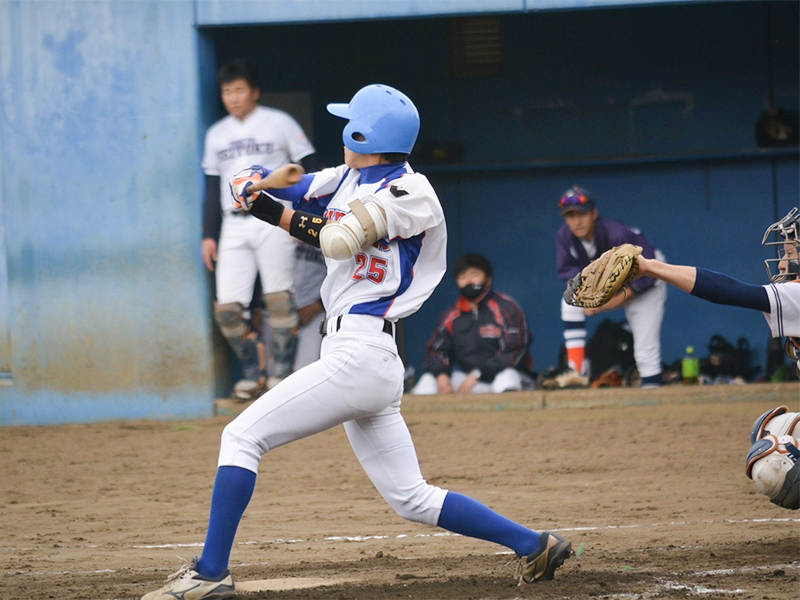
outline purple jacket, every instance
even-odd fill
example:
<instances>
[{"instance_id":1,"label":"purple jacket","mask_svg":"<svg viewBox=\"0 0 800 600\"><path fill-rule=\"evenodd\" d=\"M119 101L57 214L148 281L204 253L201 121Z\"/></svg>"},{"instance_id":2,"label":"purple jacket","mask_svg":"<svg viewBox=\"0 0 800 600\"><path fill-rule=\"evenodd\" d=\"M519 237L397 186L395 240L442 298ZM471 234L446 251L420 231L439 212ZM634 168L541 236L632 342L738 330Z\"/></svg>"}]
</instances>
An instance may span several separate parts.
<instances>
[{"instance_id":1,"label":"purple jacket","mask_svg":"<svg viewBox=\"0 0 800 600\"><path fill-rule=\"evenodd\" d=\"M574 235L566 224L561 227L556 235L557 267L558 275L565 283L571 279L594 259L598 257L604 252L616 246L626 243L637 245L643 248L642 254L646 258L654 258L655 248L647 241L643 235L614 220L599 217L595 222L594 237L596 248L596 256L589 256L580 240ZM634 292L641 292L655 285L655 278L644 277L634 281L630 285Z\"/></svg>"}]
</instances>

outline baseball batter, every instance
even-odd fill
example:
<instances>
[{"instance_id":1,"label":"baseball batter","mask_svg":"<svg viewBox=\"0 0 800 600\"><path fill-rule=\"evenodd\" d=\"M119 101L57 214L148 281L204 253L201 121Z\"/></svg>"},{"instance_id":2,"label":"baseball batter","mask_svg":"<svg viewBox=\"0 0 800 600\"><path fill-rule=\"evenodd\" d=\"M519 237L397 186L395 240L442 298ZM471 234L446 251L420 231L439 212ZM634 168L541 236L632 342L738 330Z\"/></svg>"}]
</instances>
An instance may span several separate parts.
<instances>
[{"instance_id":1,"label":"baseball batter","mask_svg":"<svg viewBox=\"0 0 800 600\"><path fill-rule=\"evenodd\" d=\"M222 333L240 360L244 378L236 384L234 392L241 399L253 399L265 391L267 383L257 349L257 335L251 334L251 303L256 278L259 274L268 315L269 337L273 362L272 385L292 372L297 340L298 315L292 292L295 244L286 232L266 225L245 211L235 211L227 183L241 169L256 163L274 169L290 162L315 162L314 148L296 121L285 112L258 105L260 94L255 69L245 61L235 61L220 68L218 75L223 103L229 114L211 127L206 134L202 166L206 175L206 196L204 212L203 257L207 267L216 274L216 300L214 315Z\"/></svg>"},{"instance_id":2,"label":"baseball batter","mask_svg":"<svg viewBox=\"0 0 800 600\"><path fill-rule=\"evenodd\" d=\"M651 278L643 278L634 282L624 294L620 293L600 309L578 308L561 301L561 311L568 362L571 372L569 382L588 384L590 367L585 361L586 333L585 319L599 312L623 308L633 336L634 356L643 387L657 387L661 384L662 372L660 336L666 298L666 285ZM559 206L566 223L556 234L556 243L558 276L567 283L594 259L613 247L628 243L643 247L644 256L663 258L661 254L639 231L613 220L601 217L593 199L584 189L574 186L562 195Z\"/></svg>"},{"instance_id":3,"label":"baseball batter","mask_svg":"<svg viewBox=\"0 0 800 600\"><path fill-rule=\"evenodd\" d=\"M442 208L433 187L423 175L414 172L406 159L415 144L421 122L416 107L405 94L389 86L375 84L359 90L348 104L328 104L328 112L348 120L343 131L345 164L308 175L293 187L269 192L305 210L290 209L266 194L249 195L246 188L269 173L258 166L237 176L231 187L237 203L258 217L323 250L328 274L320 290L327 317L321 330L324 337L319 360L289 376L246 409L223 432L207 537L201 557L184 566L161 590L145 595L144 600L173 600L191 590L193 600L233 597L234 585L228 564L236 530L252 495L261 457L273 448L342 424L359 462L383 497L401 517L504 545L517 553L519 583L550 578L571 552L571 543L555 533L533 531L500 515L472 498L428 484L421 474L416 452L400 409L404 371L395 340L396 321L415 313L442 279L446 269L446 225Z\"/></svg>"},{"instance_id":4,"label":"baseball batter","mask_svg":"<svg viewBox=\"0 0 800 600\"><path fill-rule=\"evenodd\" d=\"M780 338L786 337L786 351L800 373L800 242L800 215L795 207L784 218L768 227L762 241L762 245L777 249L777 258L766 259L765 264L771 283L763 286L747 284L722 274L700 268L667 264L660 261L639 256L639 276L655 278L673 285L700 298L716 303L759 310L764 314L773 337ZM757 419L752 429L750 441L752 446L746 460L746 475L753 479L758 489L776 505L795 510L800 507L800 412L788 412L788 407L782 406L765 413Z\"/></svg>"}]
</instances>

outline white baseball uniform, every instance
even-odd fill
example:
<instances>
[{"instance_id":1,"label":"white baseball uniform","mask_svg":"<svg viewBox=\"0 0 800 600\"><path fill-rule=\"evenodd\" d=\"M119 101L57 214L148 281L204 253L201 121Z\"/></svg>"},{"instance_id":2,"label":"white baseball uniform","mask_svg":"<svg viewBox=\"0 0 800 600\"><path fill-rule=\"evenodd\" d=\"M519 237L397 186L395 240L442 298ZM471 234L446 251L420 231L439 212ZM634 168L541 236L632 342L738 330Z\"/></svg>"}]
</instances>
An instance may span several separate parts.
<instances>
[{"instance_id":1,"label":"white baseball uniform","mask_svg":"<svg viewBox=\"0 0 800 600\"><path fill-rule=\"evenodd\" d=\"M415 313L440 282L446 270L446 226L443 211L433 188L423 175L414 173L407 163L369 167L359 171L342 166L317 173L304 197L331 221L351 212L347 204L356 198L379 203L387 215L388 236L347 260L326 259L328 273L321 290L327 313L327 326L319 361L295 372L260 398L224 429L218 466L234 466L257 472L261 456L271 449L342 423L359 461L384 499L404 518L436 526L447 491L426 483L421 473L413 443L400 411L404 372L393 334L395 321Z\"/></svg>"},{"instance_id":2,"label":"white baseball uniform","mask_svg":"<svg viewBox=\"0 0 800 600\"><path fill-rule=\"evenodd\" d=\"M770 304L771 313L763 313L769 325L772 336L777 338L784 337L800 337L800 280L783 283L765 285Z\"/></svg>"},{"instance_id":3,"label":"white baseball uniform","mask_svg":"<svg viewBox=\"0 0 800 600\"><path fill-rule=\"evenodd\" d=\"M297 122L285 112L264 106L258 106L241 121L230 114L214 124L207 132L202 166L206 175L220 176L220 198L223 214L216 269L217 300L221 303L239 302L245 307L249 305L252 297L256 274L260 273L263 293L292 290L292 269L294 253L294 243L286 232L265 223L244 212L235 212L229 187L229 180L241 170L255 164L274 169L290 162L297 162L316 151Z\"/></svg>"}]
</instances>

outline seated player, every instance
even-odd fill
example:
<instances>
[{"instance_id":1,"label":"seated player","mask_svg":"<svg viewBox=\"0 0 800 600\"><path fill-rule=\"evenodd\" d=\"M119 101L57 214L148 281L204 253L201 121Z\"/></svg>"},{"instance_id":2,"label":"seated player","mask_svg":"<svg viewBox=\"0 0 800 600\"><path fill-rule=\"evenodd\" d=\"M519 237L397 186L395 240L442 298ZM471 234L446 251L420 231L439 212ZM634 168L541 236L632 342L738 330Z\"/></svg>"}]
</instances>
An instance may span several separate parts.
<instances>
[{"instance_id":1,"label":"seated player","mask_svg":"<svg viewBox=\"0 0 800 600\"><path fill-rule=\"evenodd\" d=\"M530 375L532 360L529 351L531 336L524 313L514 300L493 288L493 269L489 260L478 254L465 254L458 259L455 266L455 276L461 295L454 306L443 314L427 347L424 372L412 393L416 394L477 393L496 393L521 390L524 382L532 382Z\"/></svg>"}]
</instances>

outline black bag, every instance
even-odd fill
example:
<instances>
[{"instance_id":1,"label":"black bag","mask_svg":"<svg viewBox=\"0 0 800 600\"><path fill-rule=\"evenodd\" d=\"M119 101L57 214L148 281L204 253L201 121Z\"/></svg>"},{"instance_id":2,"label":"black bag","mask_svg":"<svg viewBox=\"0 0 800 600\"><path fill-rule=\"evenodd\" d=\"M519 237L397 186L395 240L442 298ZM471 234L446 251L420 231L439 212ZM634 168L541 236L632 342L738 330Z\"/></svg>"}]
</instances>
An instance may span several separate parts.
<instances>
[{"instance_id":1,"label":"black bag","mask_svg":"<svg viewBox=\"0 0 800 600\"><path fill-rule=\"evenodd\" d=\"M751 373L748 367L750 356L749 341L745 338L739 338L736 347L721 336L714 334L711 339L708 346L709 350L709 357L700 360L700 372L713 378L720 376L749 378Z\"/></svg>"},{"instance_id":2,"label":"black bag","mask_svg":"<svg viewBox=\"0 0 800 600\"><path fill-rule=\"evenodd\" d=\"M610 319L606 319L599 325L592 338L588 340L586 347L586 355L590 362L590 380L595 380L612 367L616 367L620 375L624 377L636 366L633 351L633 335L619 323Z\"/></svg>"}]
</instances>

